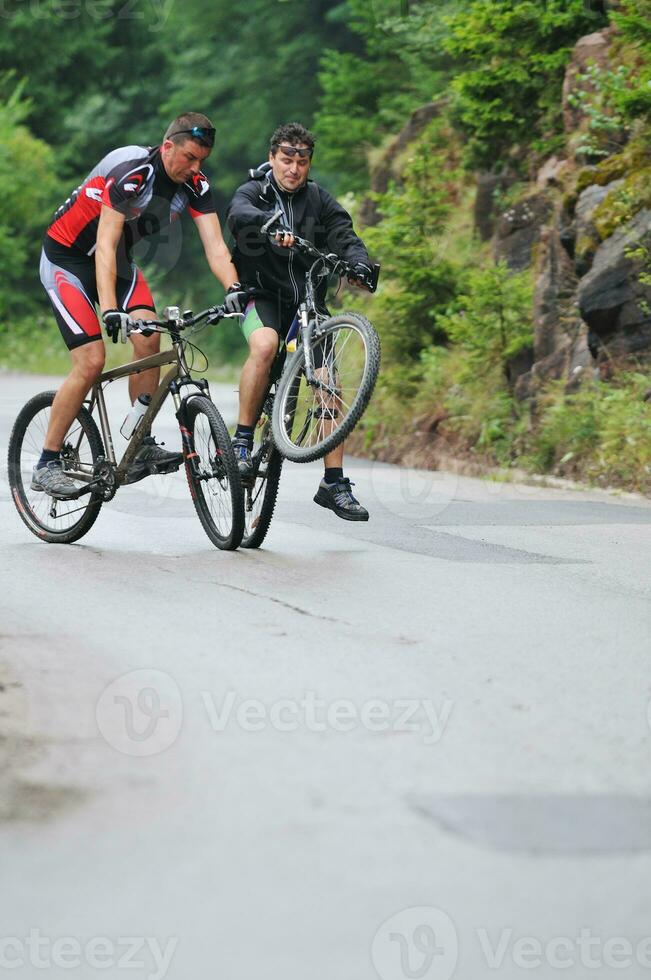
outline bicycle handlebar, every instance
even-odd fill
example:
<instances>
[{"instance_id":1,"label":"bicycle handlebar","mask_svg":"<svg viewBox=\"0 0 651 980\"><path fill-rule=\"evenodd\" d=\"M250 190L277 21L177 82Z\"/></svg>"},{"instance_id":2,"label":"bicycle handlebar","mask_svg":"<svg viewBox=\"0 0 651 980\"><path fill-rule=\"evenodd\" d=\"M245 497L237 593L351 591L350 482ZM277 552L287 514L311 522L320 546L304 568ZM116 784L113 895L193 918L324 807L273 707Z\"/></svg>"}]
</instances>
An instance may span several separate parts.
<instances>
[{"instance_id":1,"label":"bicycle handlebar","mask_svg":"<svg viewBox=\"0 0 651 980\"><path fill-rule=\"evenodd\" d=\"M308 240L292 234L294 241L289 247L313 258L317 261L322 260L332 274L337 273L350 279L356 279L354 263L350 263L333 253L322 253ZM371 293L376 291L379 276L380 265L376 263L371 266L372 274L371 282L365 285ZM278 210L262 228L271 242L276 242L275 233L268 228L283 213Z\"/></svg>"},{"instance_id":2,"label":"bicycle handlebar","mask_svg":"<svg viewBox=\"0 0 651 980\"><path fill-rule=\"evenodd\" d=\"M225 318L242 315L240 314L227 313L224 305L215 305L195 315L190 311L185 311L182 315L178 307L167 307L165 311L166 319L162 320L157 319L147 320L143 319L133 320L133 326L129 328L128 333L139 332L145 335L155 332L176 332L188 329L205 320L212 325Z\"/></svg>"}]
</instances>

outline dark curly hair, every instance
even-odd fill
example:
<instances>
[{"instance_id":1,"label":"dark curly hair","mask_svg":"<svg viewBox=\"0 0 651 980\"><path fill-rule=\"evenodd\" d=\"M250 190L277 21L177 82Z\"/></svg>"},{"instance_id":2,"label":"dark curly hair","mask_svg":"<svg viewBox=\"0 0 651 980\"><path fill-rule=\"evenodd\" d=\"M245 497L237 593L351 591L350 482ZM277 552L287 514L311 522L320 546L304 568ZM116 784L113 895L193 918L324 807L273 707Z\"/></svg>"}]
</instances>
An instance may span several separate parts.
<instances>
[{"instance_id":1,"label":"dark curly hair","mask_svg":"<svg viewBox=\"0 0 651 980\"><path fill-rule=\"evenodd\" d=\"M280 145L284 144L293 146L300 143L305 145L310 151L310 157L313 153L316 140L313 134L301 124L296 122L292 122L278 127L274 132L270 140L270 149L272 154L275 155Z\"/></svg>"}]
</instances>

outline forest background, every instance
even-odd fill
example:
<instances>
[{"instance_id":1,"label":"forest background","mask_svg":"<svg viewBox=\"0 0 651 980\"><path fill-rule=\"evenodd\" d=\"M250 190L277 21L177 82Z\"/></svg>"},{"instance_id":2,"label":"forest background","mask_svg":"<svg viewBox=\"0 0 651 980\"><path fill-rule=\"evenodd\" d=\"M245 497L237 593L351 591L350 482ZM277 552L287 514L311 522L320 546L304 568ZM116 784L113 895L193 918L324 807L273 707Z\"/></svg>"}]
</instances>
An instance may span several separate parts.
<instances>
[{"instance_id":1,"label":"forest background","mask_svg":"<svg viewBox=\"0 0 651 980\"><path fill-rule=\"evenodd\" d=\"M638 168L651 167L651 0L343 0L250 0L244 8L216 0L1 0L0 13L0 363L11 369L65 372L68 361L37 275L41 236L54 211L106 151L131 142L155 146L171 118L188 108L208 113L217 127L217 144L207 165L222 221L228 199L249 170L267 157L269 133L281 122L299 120L313 129L318 139L312 175L349 207L374 259L382 263L382 287L372 299L345 290L332 304L356 304L375 322L383 342L383 369L375 398L356 436L356 447L372 456L434 466L451 457L476 467L526 468L647 491L651 488L651 374L646 350L619 359L601 354L570 377L554 371L526 390L517 377L535 358L536 244L524 269L499 257L494 229L506 213L529 195L546 160L571 161L562 190L573 201L607 162L635 151ZM178 234L140 245L139 262L145 266L160 308L169 302L196 309L220 299L189 220ZM564 82L578 39L604 29L614 31L614 60L583 66L572 97L582 123L573 134L564 119ZM240 363L244 350L237 328L215 331L204 343L213 365ZM651 289L651 245L643 235L636 245L636 281ZM626 198L628 220L651 203L648 179ZM478 196L490 176L488 214L477 211Z\"/></svg>"}]
</instances>

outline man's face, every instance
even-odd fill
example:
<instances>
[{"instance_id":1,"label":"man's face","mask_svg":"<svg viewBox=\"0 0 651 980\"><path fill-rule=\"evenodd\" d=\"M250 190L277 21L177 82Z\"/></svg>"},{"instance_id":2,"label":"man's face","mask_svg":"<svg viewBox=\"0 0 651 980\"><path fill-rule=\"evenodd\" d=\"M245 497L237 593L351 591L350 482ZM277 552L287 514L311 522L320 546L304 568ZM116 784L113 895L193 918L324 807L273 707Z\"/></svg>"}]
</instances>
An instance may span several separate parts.
<instances>
[{"instance_id":1,"label":"man's face","mask_svg":"<svg viewBox=\"0 0 651 980\"><path fill-rule=\"evenodd\" d=\"M161 156L166 173L172 181L182 184L198 173L204 160L210 155L211 149L192 139L188 139L181 143L176 143L171 140L165 140L162 145Z\"/></svg>"},{"instance_id":2,"label":"man's face","mask_svg":"<svg viewBox=\"0 0 651 980\"><path fill-rule=\"evenodd\" d=\"M290 193L296 191L306 182L312 161L309 156L302 157L298 154L291 155L284 150L289 149L308 150L304 143L299 143L295 145L281 144L275 154L270 152L269 160L275 180L279 187Z\"/></svg>"}]
</instances>

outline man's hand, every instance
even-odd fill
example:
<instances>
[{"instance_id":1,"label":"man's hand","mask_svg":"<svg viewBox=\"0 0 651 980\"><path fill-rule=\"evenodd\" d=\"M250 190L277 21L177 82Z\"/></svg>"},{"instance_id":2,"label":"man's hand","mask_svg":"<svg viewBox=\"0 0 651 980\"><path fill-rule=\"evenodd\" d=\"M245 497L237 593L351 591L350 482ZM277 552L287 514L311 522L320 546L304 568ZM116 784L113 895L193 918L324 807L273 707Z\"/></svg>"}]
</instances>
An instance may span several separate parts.
<instances>
[{"instance_id":1,"label":"man's hand","mask_svg":"<svg viewBox=\"0 0 651 980\"><path fill-rule=\"evenodd\" d=\"M102 318L108 337L116 344L120 339L122 343L126 343L130 329L133 325L130 317L125 312L113 309L105 311L102 315Z\"/></svg>"},{"instance_id":2,"label":"man's hand","mask_svg":"<svg viewBox=\"0 0 651 980\"><path fill-rule=\"evenodd\" d=\"M275 239L276 243L283 247L290 247L294 245L294 236L292 230L282 225L275 230Z\"/></svg>"},{"instance_id":3,"label":"man's hand","mask_svg":"<svg viewBox=\"0 0 651 980\"><path fill-rule=\"evenodd\" d=\"M361 288L370 289L373 281L373 271L367 263L357 262L353 267L352 273L348 278L349 283L359 286Z\"/></svg>"},{"instance_id":4,"label":"man's hand","mask_svg":"<svg viewBox=\"0 0 651 980\"><path fill-rule=\"evenodd\" d=\"M235 314L244 315L247 304L250 298L249 291L242 289L241 284L236 282L231 285L227 291L225 296L224 305L227 314Z\"/></svg>"}]
</instances>

